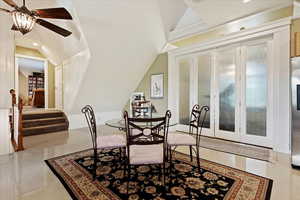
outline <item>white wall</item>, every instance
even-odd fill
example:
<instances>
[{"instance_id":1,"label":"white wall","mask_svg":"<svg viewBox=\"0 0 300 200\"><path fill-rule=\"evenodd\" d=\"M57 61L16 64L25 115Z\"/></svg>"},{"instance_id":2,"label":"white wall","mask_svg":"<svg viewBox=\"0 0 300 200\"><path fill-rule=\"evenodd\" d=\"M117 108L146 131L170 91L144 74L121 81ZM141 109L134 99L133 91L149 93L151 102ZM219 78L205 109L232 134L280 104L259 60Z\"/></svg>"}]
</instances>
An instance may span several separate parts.
<instances>
[{"instance_id":1,"label":"white wall","mask_svg":"<svg viewBox=\"0 0 300 200\"><path fill-rule=\"evenodd\" d=\"M79 91L82 81L85 76L85 74L89 65L90 59L90 52L87 48L86 50L81 52L70 58L66 60L62 63L63 71L63 92L64 110L69 113L72 109L76 101L76 97Z\"/></svg>"},{"instance_id":2,"label":"white wall","mask_svg":"<svg viewBox=\"0 0 300 200\"><path fill-rule=\"evenodd\" d=\"M9 127L8 118L8 110L11 104L11 100L9 92L10 89L14 88L14 45L13 34L10 30L11 27L9 21L10 23L9 16L2 14L0 16L0 27L1 25L0 34L0 50L1 48L0 55L0 124L1 122L0 131L0 155L5 154L11 152Z\"/></svg>"},{"instance_id":3,"label":"white wall","mask_svg":"<svg viewBox=\"0 0 300 200\"><path fill-rule=\"evenodd\" d=\"M136 87L146 71L166 42L164 26L160 14L160 10L156 1L140 0L129 0L121 1L117 0L105 1L87 1L75 0L74 5L78 15L79 20L91 54L90 60L85 74L79 74L80 68L72 68L72 73L67 74L68 78L64 79L64 83L71 87L64 86L70 91L74 92L73 97L65 100L66 112L73 114L79 114L82 107L87 104L94 105L96 112L120 112L127 101L131 93ZM71 84L72 80L81 81L81 84Z\"/></svg>"},{"instance_id":4,"label":"white wall","mask_svg":"<svg viewBox=\"0 0 300 200\"><path fill-rule=\"evenodd\" d=\"M6 97L9 95L9 90L14 87L14 43L13 34L10 30L11 27L9 23L10 21L8 16L0 14L0 23L1 27L0 32L0 50L1 48L0 55L0 109L5 109L9 108L10 104L11 103L9 98Z\"/></svg>"},{"instance_id":5,"label":"white wall","mask_svg":"<svg viewBox=\"0 0 300 200\"><path fill-rule=\"evenodd\" d=\"M290 57L290 27L287 27L278 32L274 34L274 51L275 57L274 64L275 62L277 67L273 81L274 81L274 86L276 89L274 96L275 103L274 114L275 121L274 126L274 146L276 151L286 153L291 153L291 143L290 145L291 137L291 104L290 83L290 59L285 59Z\"/></svg>"},{"instance_id":6,"label":"white wall","mask_svg":"<svg viewBox=\"0 0 300 200\"><path fill-rule=\"evenodd\" d=\"M93 105L97 114L99 123L103 123L110 118L120 117L121 110L149 67L165 45L167 36L170 28L174 27L178 19L184 14L185 6L182 1L176 0L176 6L174 0L91 0L87 1L77 0L72 1L68 0L44 0L42 1L28 1L27 4L30 8L65 7L70 11L74 19L73 21L57 20L52 22L73 32L72 36L67 38L62 37L38 25L35 26L33 31L24 36L19 33L15 33L16 43L21 46L33 48L33 42L40 43L39 49L53 64L64 66L63 76L65 110L70 118L71 127L81 127L83 123L80 111L82 107L87 104ZM0 51L0 109L7 111L11 99L6 95L10 89L14 87L14 54L13 49L15 45L12 31L10 31L12 21L8 15L2 14L0 20L1 27L0 34L0 47L6 51ZM0 7L9 8L6 4L0 1ZM0 146L2 141L9 142L0 137ZM0 134L6 134L2 130Z\"/></svg>"},{"instance_id":7,"label":"white wall","mask_svg":"<svg viewBox=\"0 0 300 200\"><path fill-rule=\"evenodd\" d=\"M97 125L105 125L105 123L109 120L116 119L120 119L122 116L122 112L121 112L115 111L117 112L96 112L95 115ZM87 123L85 118L83 114L69 114L68 116L69 124L69 128L72 129L77 129L87 127Z\"/></svg>"}]
</instances>

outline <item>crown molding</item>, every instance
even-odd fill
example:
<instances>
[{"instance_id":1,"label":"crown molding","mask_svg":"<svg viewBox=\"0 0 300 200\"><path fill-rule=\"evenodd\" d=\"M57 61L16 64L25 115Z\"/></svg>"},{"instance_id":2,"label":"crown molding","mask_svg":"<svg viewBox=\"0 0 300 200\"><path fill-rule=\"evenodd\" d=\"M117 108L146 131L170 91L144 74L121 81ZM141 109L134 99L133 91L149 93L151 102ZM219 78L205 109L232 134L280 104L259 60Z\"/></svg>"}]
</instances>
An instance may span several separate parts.
<instances>
[{"instance_id":1,"label":"crown molding","mask_svg":"<svg viewBox=\"0 0 300 200\"><path fill-rule=\"evenodd\" d=\"M237 32L224 36L220 38L210 40L205 42L199 43L197 43L183 47L172 50L168 52L169 54L174 56L181 55L189 53L206 49L213 48L217 46L224 45L255 37L260 37L272 34L277 31L290 26L292 22L292 17L289 17L267 23L261 25L257 27L252 28Z\"/></svg>"},{"instance_id":2,"label":"crown molding","mask_svg":"<svg viewBox=\"0 0 300 200\"><path fill-rule=\"evenodd\" d=\"M294 5L293 2L285 3L275 7L263 10L260 12L256 13L252 13L246 16L240 17L240 18L228 21L227 22L212 26L207 26L205 23L201 22L194 23L174 30L169 33L168 38L169 43L173 43L178 41L181 40L186 39L193 36L209 32L222 28L231 23L236 23L243 20L247 20L255 18L258 15L266 14L279 9ZM205 27L202 26L204 25Z\"/></svg>"}]
</instances>

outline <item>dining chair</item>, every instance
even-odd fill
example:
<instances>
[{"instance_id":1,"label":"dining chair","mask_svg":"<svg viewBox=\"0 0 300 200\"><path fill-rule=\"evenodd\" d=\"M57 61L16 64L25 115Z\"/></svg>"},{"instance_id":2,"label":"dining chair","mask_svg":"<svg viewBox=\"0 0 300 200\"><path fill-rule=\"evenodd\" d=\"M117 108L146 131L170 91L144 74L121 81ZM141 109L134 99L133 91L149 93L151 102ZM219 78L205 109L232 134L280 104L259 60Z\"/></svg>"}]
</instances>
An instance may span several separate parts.
<instances>
[{"instance_id":1,"label":"dining chair","mask_svg":"<svg viewBox=\"0 0 300 200\"><path fill-rule=\"evenodd\" d=\"M126 130L127 148L127 159L126 161L127 175L125 170L124 172L126 175L128 180L127 185L127 193L128 193L130 178L131 180L131 170L132 166L143 165L151 165L160 164L160 171L159 178L161 178L161 174L163 174L163 185L165 185L165 173L166 167L165 163L166 161L167 147L166 140L168 132L169 121L171 117L171 112L167 111L164 117L154 118L128 118L128 111L124 111L124 117ZM138 130L140 134L137 134L137 131L133 134L133 130L134 130Z\"/></svg>"},{"instance_id":2,"label":"dining chair","mask_svg":"<svg viewBox=\"0 0 300 200\"><path fill-rule=\"evenodd\" d=\"M97 134L97 127L95 115L93 109L90 105L86 105L86 106L82 108L82 112L85 116L88 125L92 140L93 150L93 157L94 161L93 166L93 180L97 179L96 178L97 163L102 161L98 157L98 150L108 149L119 148L120 154L120 160L122 156L122 148L126 148L126 137L123 135L117 135L117 134L101 136Z\"/></svg>"},{"instance_id":3,"label":"dining chair","mask_svg":"<svg viewBox=\"0 0 300 200\"><path fill-rule=\"evenodd\" d=\"M192 108L189 124L189 132L188 134L184 133L177 133L179 132L173 133L168 135L167 140L170 163L171 165L172 163L172 150L174 153L175 149L179 146L188 146L190 151L190 155L191 163L193 160L193 151L195 152L197 161L198 170L200 170L200 158L199 151L201 134L202 130L209 108L208 106L203 106L200 109L200 105L194 105L193 110Z\"/></svg>"}]
</instances>

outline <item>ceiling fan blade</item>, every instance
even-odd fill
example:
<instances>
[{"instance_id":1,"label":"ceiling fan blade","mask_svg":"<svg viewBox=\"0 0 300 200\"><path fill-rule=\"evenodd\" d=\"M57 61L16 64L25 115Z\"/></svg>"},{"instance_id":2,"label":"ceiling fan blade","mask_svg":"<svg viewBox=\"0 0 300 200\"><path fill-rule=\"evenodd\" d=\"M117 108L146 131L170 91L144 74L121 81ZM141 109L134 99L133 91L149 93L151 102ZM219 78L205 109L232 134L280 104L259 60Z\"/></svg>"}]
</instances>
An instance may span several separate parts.
<instances>
[{"instance_id":1,"label":"ceiling fan blade","mask_svg":"<svg viewBox=\"0 0 300 200\"><path fill-rule=\"evenodd\" d=\"M73 19L70 13L64 8L49 8L47 9L37 9L32 12L34 12L36 13L38 17L42 18L46 18L61 19L71 20Z\"/></svg>"},{"instance_id":2,"label":"ceiling fan blade","mask_svg":"<svg viewBox=\"0 0 300 200\"><path fill-rule=\"evenodd\" d=\"M10 10L5 9L1 8L0 7L0 11L2 11L10 13Z\"/></svg>"},{"instance_id":3,"label":"ceiling fan blade","mask_svg":"<svg viewBox=\"0 0 300 200\"><path fill-rule=\"evenodd\" d=\"M12 7L17 8L18 7L16 3L12 0L3 0L4 2Z\"/></svg>"},{"instance_id":4,"label":"ceiling fan blade","mask_svg":"<svg viewBox=\"0 0 300 200\"><path fill-rule=\"evenodd\" d=\"M66 37L72 34L73 33L69 31L60 27L49 22L42 19L37 19L36 23L40 24L40 25L57 33L65 37Z\"/></svg>"}]
</instances>

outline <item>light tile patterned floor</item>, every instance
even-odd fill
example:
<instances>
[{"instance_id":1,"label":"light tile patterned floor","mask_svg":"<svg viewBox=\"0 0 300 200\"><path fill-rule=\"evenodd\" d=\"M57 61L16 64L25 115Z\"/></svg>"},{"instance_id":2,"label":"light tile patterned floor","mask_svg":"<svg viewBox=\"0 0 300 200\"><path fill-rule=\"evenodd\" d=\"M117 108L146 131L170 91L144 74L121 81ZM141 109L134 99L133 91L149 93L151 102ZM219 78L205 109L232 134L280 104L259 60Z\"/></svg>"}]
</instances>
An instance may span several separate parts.
<instances>
[{"instance_id":1,"label":"light tile patterned floor","mask_svg":"<svg viewBox=\"0 0 300 200\"><path fill-rule=\"evenodd\" d=\"M38 136L27 137L25 140L26 151L13 154L9 156L0 156L0 200L50 200L56 199L63 200L69 200L70 198L68 194L62 185L45 164L44 160L50 158L86 149L91 146L90 136L86 129L79 129L68 132L62 132ZM202 158L233 167L273 179L274 183L272 195L272 200L300 200L300 171L291 169L288 155L275 153L275 162L271 163L252 159L230 154L206 149L201 149ZM100 131L105 134L118 133L116 129L105 127L101 127ZM187 152L187 149L181 147L180 151Z\"/></svg>"}]
</instances>

